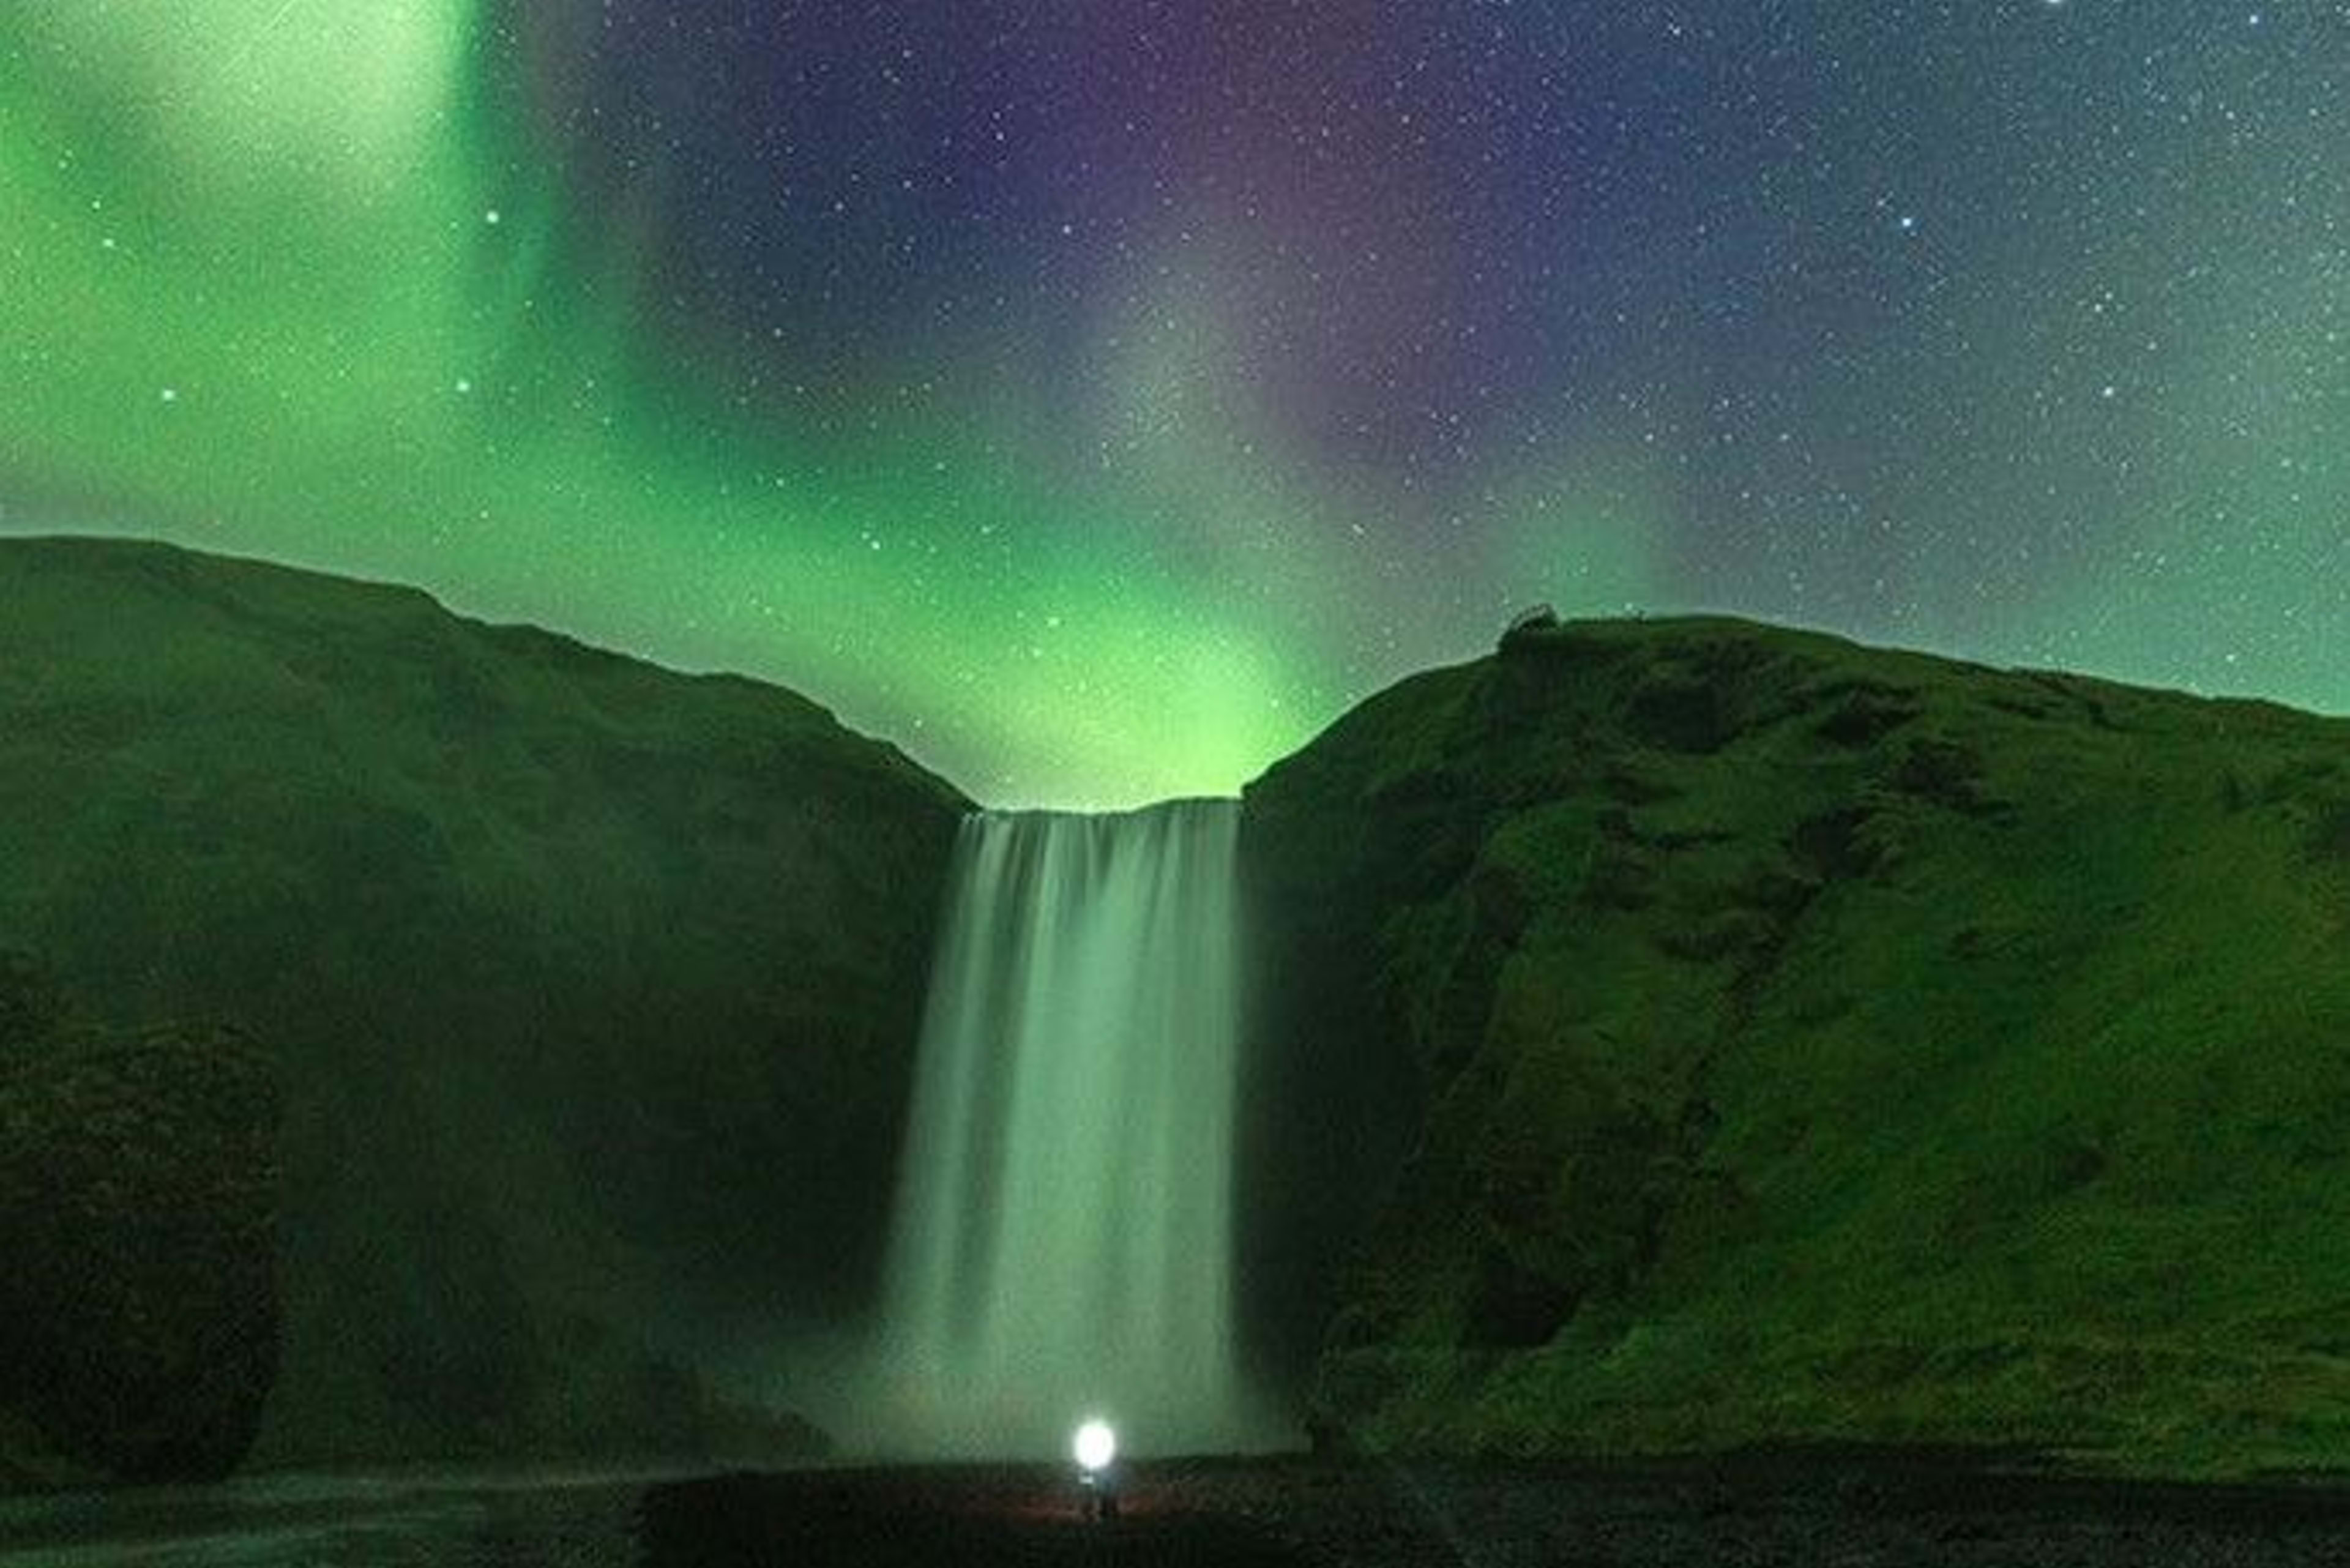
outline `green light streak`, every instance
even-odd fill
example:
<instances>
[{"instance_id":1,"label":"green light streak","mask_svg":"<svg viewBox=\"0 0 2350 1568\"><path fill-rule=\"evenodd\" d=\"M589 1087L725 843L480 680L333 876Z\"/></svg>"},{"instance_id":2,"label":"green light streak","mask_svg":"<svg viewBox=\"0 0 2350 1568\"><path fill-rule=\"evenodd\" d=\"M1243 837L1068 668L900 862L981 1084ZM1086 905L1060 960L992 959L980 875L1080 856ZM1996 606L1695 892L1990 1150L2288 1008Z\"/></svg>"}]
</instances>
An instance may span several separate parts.
<instances>
[{"instance_id":1,"label":"green light streak","mask_svg":"<svg viewBox=\"0 0 2350 1568\"><path fill-rule=\"evenodd\" d=\"M515 161L464 112L460 82L471 17L459 0L390 2L366 14L272 0L61 6L0 23L0 527L110 529L423 586L468 612L534 621L686 668L731 667L805 691L994 801L1091 805L1233 789L1315 726L1306 694L1332 687L1197 584L1202 562L1157 560L1145 547L1159 508L1215 508L1223 493L1056 495L1023 473L1004 440L937 416L902 416L849 443L782 427L747 436L639 336L624 256L603 278L562 276L551 264L555 199L500 173ZM1064 525L1076 507L1131 546L1107 550ZM1314 579L1295 556L1267 576L1299 590ZM1258 491L1253 514L1295 507L1297 500Z\"/></svg>"}]
</instances>

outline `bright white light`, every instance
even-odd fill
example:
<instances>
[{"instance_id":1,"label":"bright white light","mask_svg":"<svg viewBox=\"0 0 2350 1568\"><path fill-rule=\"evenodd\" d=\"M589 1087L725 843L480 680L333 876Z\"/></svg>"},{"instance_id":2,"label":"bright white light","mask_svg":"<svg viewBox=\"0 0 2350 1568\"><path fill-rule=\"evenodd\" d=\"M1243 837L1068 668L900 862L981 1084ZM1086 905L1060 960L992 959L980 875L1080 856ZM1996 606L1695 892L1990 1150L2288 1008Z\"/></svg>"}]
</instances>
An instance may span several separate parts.
<instances>
[{"instance_id":1,"label":"bright white light","mask_svg":"<svg viewBox=\"0 0 2350 1568\"><path fill-rule=\"evenodd\" d=\"M1074 1457L1079 1467L1087 1471L1097 1471L1106 1469L1114 1459L1116 1452L1116 1436L1110 1426L1100 1419L1090 1419L1082 1424L1076 1432L1073 1446Z\"/></svg>"}]
</instances>

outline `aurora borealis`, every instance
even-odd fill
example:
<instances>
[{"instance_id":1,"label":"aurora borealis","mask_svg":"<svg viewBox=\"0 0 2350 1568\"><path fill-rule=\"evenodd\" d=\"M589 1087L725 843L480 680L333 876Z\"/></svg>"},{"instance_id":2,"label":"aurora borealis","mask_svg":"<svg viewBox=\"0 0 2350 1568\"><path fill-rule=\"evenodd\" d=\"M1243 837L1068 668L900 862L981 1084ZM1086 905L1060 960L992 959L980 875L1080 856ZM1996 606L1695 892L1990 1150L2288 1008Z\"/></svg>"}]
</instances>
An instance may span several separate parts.
<instances>
[{"instance_id":1,"label":"aurora borealis","mask_svg":"<svg viewBox=\"0 0 2350 1568\"><path fill-rule=\"evenodd\" d=\"M1515 607L1546 598L1568 615L1716 608L1970 657L2350 708L2350 5L2114 0L1586 5L1527 0L958 0L953 5L735 0L52 0L0 16L0 531L120 531L422 586L469 614L536 622L683 668L733 668L804 691L995 804L1110 804L1233 788L1365 694L1410 670L1482 651Z\"/></svg>"}]
</instances>

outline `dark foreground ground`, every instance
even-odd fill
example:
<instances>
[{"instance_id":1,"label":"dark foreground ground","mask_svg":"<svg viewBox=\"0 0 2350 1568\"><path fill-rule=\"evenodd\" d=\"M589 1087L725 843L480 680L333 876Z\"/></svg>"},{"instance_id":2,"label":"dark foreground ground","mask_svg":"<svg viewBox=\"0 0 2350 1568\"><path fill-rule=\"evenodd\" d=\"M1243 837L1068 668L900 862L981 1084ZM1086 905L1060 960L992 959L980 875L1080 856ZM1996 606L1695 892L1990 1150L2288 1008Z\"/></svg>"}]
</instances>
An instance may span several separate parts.
<instances>
[{"instance_id":1,"label":"dark foreground ground","mask_svg":"<svg viewBox=\"0 0 2350 1568\"><path fill-rule=\"evenodd\" d=\"M1065 1469L1005 1466L816 1471L653 1481L619 1477L262 1478L214 1487L0 1500L0 1568L703 1568L1067 1565L1556 1565L1560 1568L2273 1568L2350 1564L2350 1489L2334 1484L2204 1488L2090 1481L1998 1471L1968 1456L1806 1454L1615 1469L1281 1459L1146 1463L1129 1474L1122 1518L1101 1525L1079 1518L1079 1492Z\"/></svg>"},{"instance_id":2,"label":"dark foreground ground","mask_svg":"<svg viewBox=\"0 0 2350 1568\"><path fill-rule=\"evenodd\" d=\"M641 1500L641 1561L657 1568L718 1568L723 1564L1474 1564L1612 1568L1820 1565L2208 1568L2350 1563L2350 1490L2315 1486L2198 1487L2065 1480L1990 1469L1969 1459L1806 1456L1603 1470L1544 1467L1274 1460L1171 1462L1139 1466L1129 1475L1121 1518L1104 1525L1081 1519L1076 1489L1062 1472L988 1468L726 1478L654 1488Z\"/></svg>"}]
</instances>

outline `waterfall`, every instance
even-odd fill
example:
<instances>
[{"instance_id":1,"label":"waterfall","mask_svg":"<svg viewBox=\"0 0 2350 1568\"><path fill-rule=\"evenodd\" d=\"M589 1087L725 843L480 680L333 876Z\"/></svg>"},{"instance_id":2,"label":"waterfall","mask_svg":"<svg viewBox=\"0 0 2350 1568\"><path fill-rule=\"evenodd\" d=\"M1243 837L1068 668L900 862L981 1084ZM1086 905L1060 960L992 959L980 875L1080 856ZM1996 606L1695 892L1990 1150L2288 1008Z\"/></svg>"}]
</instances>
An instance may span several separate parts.
<instances>
[{"instance_id":1,"label":"waterfall","mask_svg":"<svg viewBox=\"0 0 2350 1568\"><path fill-rule=\"evenodd\" d=\"M1059 1453L1080 1416L1105 1415L1149 1452L1229 1449L1248 1442L1233 1346L1231 1172L1238 1005L1233 870L1238 802L1192 799L1120 815L982 814L965 820L955 852L951 900L930 987L888 1282L876 1416L881 1444L910 1451L1005 1455Z\"/></svg>"}]
</instances>

